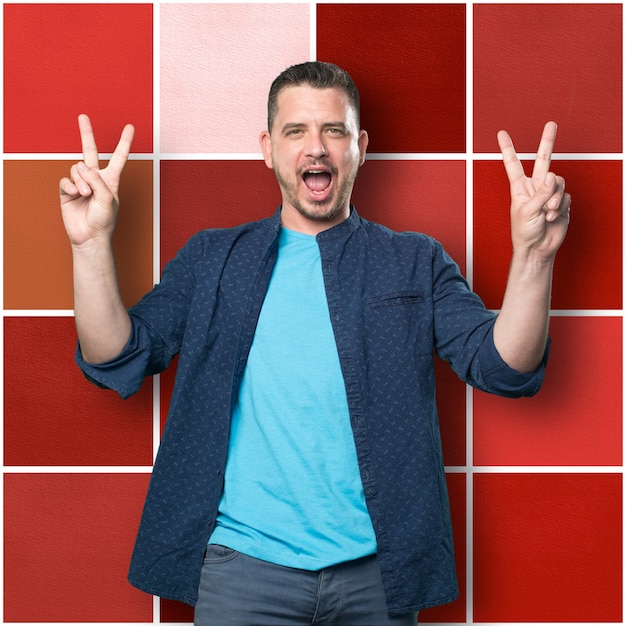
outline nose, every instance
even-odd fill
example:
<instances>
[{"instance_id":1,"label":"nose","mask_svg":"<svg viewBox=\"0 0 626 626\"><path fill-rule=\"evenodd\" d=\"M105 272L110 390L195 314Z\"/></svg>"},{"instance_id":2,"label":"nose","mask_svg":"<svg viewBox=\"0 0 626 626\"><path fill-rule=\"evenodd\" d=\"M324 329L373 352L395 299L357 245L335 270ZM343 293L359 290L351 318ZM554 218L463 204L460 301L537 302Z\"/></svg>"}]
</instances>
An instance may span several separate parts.
<instances>
[{"instance_id":1,"label":"nose","mask_svg":"<svg viewBox=\"0 0 626 626\"><path fill-rule=\"evenodd\" d=\"M306 148L306 153L308 157L315 158L320 158L327 154L326 148L321 133L313 132L309 134L307 143Z\"/></svg>"}]
</instances>

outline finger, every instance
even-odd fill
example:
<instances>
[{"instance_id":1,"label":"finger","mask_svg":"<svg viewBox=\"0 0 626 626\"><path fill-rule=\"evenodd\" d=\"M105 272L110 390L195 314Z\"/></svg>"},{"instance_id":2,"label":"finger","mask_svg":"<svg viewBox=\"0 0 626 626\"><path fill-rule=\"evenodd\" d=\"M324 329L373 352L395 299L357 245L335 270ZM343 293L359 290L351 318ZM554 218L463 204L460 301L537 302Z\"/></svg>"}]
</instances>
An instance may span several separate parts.
<instances>
[{"instance_id":1,"label":"finger","mask_svg":"<svg viewBox=\"0 0 626 626\"><path fill-rule=\"evenodd\" d=\"M70 199L78 197L80 194L75 184L74 184L69 178L65 177L60 180L59 185L60 196L68 196Z\"/></svg>"},{"instance_id":2,"label":"finger","mask_svg":"<svg viewBox=\"0 0 626 626\"><path fill-rule=\"evenodd\" d=\"M127 124L124 128L121 134L120 139L109 162L109 166L111 170L119 175L122 171L129 157L131 146L134 136L134 128L131 124Z\"/></svg>"},{"instance_id":3,"label":"finger","mask_svg":"<svg viewBox=\"0 0 626 626\"><path fill-rule=\"evenodd\" d=\"M565 195L564 190L565 179L549 172L525 205L525 211L528 216L538 216L543 214L548 221L554 221L561 213Z\"/></svg>"},{"instance_id":4,"label":"finger","mask_svg":"<svg viewBox=\"0 0 626 626\"><path fill-rule=\"evenodd\" d=\"M569 221L571 202L571 197L569 193L565 193L562 198L560 203L556 209L549 210L546 214L546 220L549 222L557 221L556 220L561 217L565 217L569 223Z\"/></svg>"},{"instance_id":5,"label":"finger","mask_svg":"<svg viewBox=\"0 0 626 626\"><path fill-rule=\"evenodd\" d=\"M89 196L92 191L90 186L87 181L84 180L80 173L81 169L79 166L82 164L76 164L71 167L70 172L70 178L72 182L77 189L78 193L83 196Z\"/></svg>"},{"instance_id":6,"label":"finger","mask_svg":"<svg viewBox=\"0 0 626 626\"><path fill-rule=\"evenodd\" d=\"M525 172L516 152L510 136L506 131L500 130L497 135L498 144L503 157L503 161L506 173L510 183L512 184L525 176Z\"/></svg>"},{"instance_id":7,"label":"finger","mask_svg":"<svg viewBox=\"0 0 626 626\"><path fill-rule=\"evenodd\" d=\"M546 208L550 210L557 210L562 201L565 189L565 181L563 177L557 176L549 172L544 179L547 185L553 188L553 194L546 204Z\"/></svg>"},{"instance_id":8,"label":"finger","mask_svg":"<svg viewBox=\"0 0 626 626\"><path fill-rule=\"evenodd\" d=\"M89 187L91 192L93 192L95 199L104 204L110 203L113 198L112 192L102 178L97 168L89 168L82 162L77 164L77 168L81 178ZM79 184L78 187L82 195L82 190Z\"/></svg>"},{"instance_id":9,"label":"finger","mask_svg":"<svg viewBox=\"0 0 626 626\"><path fill-rule=\"evenodd\" d=\"M543 180L550 169L551 160L557 132L557 126L555 122L549 121L544 127L542 135L536 156L533 169L532 176L533 181L538 184Z\"/></svg>"},{"instance_id":10,"label":"finger","mask_svg":"<svg viewBox=\"0 0 626 626\"><path fill-rule=\"evenodd\" d=\"M78 118L79 129L80 133L83 156L84 160L88 167L95 168L99 168L99 160L97 148L91 122L88 116L82 113Z\"/></svg>"}]
</instances>

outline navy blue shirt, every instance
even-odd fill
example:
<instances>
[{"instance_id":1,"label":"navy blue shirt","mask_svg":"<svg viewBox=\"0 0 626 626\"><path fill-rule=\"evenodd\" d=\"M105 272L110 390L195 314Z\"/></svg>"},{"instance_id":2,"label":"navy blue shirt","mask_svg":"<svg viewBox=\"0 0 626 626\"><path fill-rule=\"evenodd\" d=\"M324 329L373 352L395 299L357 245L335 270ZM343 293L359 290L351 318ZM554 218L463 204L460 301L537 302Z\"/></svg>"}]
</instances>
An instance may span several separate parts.
<instances>
[{"instance_id":1,"label":"navy blue shirt","mask_svg":"<svg viewBox=\"0 0 626 626\"><path fill-rule=\"evenodd\" d=\"M355 209L346 221L318 235L325 289L343 375L366 502L376 535L379 560L389 611L393 616L453 601L458 596L449 507L435 398L434 353L449 362L462 381L488 392L510 397L536 394L542 382L546 358L536 372L527 375L512 370L500 357L492 341L495 316L468 287L457 266L433 238L417 233L397 233L359 217ZM76 359L88 378L127 397L139 389L145 377L163 371L178 353L177 374L164 433L154 467L129 572L130 583L149 593L195 605L206 543L214 527L222 486L229 436L229 422L277 252L280 209L273 217L229 229L204 230L194 236L165 268L160 283L130 310L133 331L127 346L116 359L96 366L85 363L78 350Z\"/></svg>"}]
</instances>

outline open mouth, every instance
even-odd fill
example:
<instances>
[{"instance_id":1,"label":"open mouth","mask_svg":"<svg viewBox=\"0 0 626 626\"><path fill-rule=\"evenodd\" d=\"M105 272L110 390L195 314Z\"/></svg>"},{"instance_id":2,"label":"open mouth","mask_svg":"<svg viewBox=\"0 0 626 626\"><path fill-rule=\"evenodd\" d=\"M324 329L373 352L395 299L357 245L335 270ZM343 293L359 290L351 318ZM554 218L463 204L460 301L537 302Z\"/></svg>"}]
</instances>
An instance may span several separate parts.
<instances>
[{"instance_id":1,"label":"open mouth","mask_svg":"<svg viewBox=\"0 0 626 626\"><path fill-rule=\"evenodd\" d=\"M302 177L304 182L308 189L314 194L322 195L327 191L331 184L332 180L332 173L328 170L324 170L311 169L304 171Z\"/></svg>"}]
</instances>

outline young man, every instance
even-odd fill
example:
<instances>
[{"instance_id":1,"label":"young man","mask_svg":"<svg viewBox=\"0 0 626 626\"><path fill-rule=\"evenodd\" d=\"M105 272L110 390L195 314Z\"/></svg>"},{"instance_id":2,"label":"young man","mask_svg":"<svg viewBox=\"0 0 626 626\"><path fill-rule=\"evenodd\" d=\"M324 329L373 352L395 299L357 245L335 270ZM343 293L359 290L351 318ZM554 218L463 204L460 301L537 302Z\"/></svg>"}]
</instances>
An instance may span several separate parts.
<instances>
[{"instance_id":1,"label":"young man","mask_svg":"<svg viewBox=\"0 0 626 626\"><path fill-rule=\"evenodd\" d=\"M457 592L449 511L435 404L433 351L449 361L462 380L486 391L512 397L534 394L541 385L546 358L551 279L555 255L566 234L570 202L563 180L548 171L557 126L546 124L531 179L525 176L507 133L498 136L511 189L513 259L500 315L494 316L470 290L455 265L435 240L422 234L394 232L360 218L350 203L352 187L367 150L368 134L359 127L359 94L350 77L335 65L313 62L290 67L273 82L268 103L268 129L259 137L265 161L275 174L282 193L282 205L271 218L233 228L198 232L165 269L160 283L127 313L120 298L111 243L117 212L119 179L130 150L133 128L127 125L109 165L101 171L89 118L79 117L84 158L61 183L61 206L73 252L76 320L79 338L78 362L89 379L126 397L138 390L144 377L161 371L179 354L176 384L137 539L128 579L144 591L196 605L196 624L272 625L306 623L354 625L414 624L418 610L455 600Z\"/></svg>"}]
</instances>

